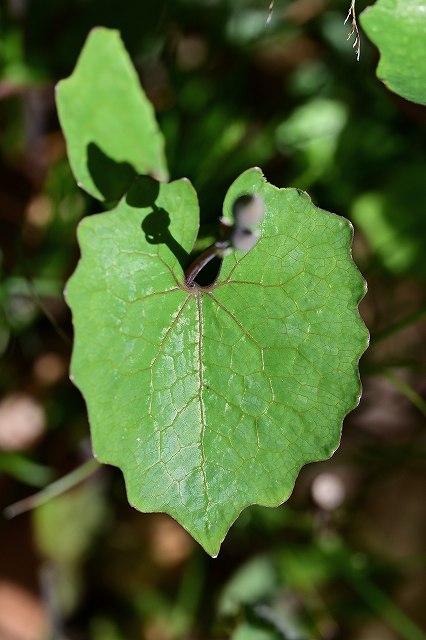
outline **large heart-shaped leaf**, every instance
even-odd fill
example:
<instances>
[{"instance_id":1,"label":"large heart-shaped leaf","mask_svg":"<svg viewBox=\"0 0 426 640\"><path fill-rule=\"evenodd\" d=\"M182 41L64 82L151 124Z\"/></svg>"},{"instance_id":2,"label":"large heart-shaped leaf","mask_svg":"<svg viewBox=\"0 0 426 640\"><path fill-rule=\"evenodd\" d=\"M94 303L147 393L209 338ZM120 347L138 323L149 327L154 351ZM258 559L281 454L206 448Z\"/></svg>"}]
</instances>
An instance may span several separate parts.
<instances>
[{"instance_id":1,"label":"large heart-shaped leaf","mask_svg":"<svg viewBox=\"0 0 426 640\"><path fill-rule=\"evenodd\" d=\"M125 193L136 174L148 174L160 179L167 179L168 175L164 152L164 141L155 118L153 107L146 97L141 87L134 67L117 31L97 27L89 34L73 74L57 85L57 107L61 124L67 143L68 156L74 174L80 186L95 198L108 201L117 200Z\"/></svg>"},{"instance_id":2,"label":"large heart-shaped leaf","mask_svg":"<svg viewBox=\"0 0 426 640\"><path fill-rule=\"evenodd\" d=\"M358 403L360 391L357 363L367 344L367 331L356 310L366 286L350 256L352 230L349 221L316 208L306 194L295 189L278 189L268 184L259 170L252 169L239 176L226 195L224 214L229 216L232 203L242 193L256 193L265 200L266 213L258 243L249 253L226 256L218 282L206 288L184 286L183 268L198 231L198 207L196 195L188 180L162 184L140 177L114 211L84 219L78 232L83 257L68 284L67 298L73 313L76 334L71 374L87 400L95 455L102 461L123 469L130 503L142 511L165 511L178 520L212 556L217 554L225 534L242 509L254 503L274 507L288 498L302 464L329 457L338 445L343 417Z\"/></svg>"},{"instance_id":3,"label":"large heart-shaped leaf","mask_svg":"<svg viewBox=\"0 0 426 640\"><path fill-rule=\"evenodd\" d=\"M367 8L361 16L361 22L367 34L379 49L381 56L377 72L378 77L393 91L407 99L422 104L426 104L426 0L378 0L373 6Z\"/></svg>"}]
</instances>

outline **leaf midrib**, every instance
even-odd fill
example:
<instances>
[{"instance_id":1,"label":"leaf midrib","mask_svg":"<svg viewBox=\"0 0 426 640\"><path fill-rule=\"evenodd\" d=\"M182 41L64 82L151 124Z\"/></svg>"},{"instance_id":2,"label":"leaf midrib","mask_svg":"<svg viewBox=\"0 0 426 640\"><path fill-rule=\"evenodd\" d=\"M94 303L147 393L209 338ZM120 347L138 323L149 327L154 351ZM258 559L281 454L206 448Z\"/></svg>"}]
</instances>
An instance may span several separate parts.
<instances>
[{"instance_id":1,"label":"leaf midrib","mask_svg":"<svg viewBox=\"0 0 426 640\"><path fill-rule=\"evenodd\" d=\"M195 298L197 310L198 328L198 360L199 382L199 402L201 426L200 439L201 467L201 472L203 476L203 482L205 494L205 504L206 510L209 503L208 487L205 470L205 452L204 441L206 425L205 416L205 409L203 396L204 382L203 348L203 321L202 298L202 292L197 292ZM207 522L207 527L210 528L210 521Z\"/></svg>"}]
</instances>

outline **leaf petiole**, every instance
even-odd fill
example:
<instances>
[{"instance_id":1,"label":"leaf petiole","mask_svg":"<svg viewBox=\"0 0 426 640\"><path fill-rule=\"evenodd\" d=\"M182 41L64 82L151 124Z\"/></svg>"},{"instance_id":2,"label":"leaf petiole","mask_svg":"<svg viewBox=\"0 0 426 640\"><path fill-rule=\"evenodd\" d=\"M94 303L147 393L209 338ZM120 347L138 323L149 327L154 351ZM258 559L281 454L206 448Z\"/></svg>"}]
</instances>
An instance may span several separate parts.
<instances>
[{"instance_id":1,"label":"leaf petiole","mask_svg":"<svg viewBox=\"0 0 426 640\"><path fill-rule=\"evenodd\" d=\"M202 269L215 258L222 259L229 247L229 241L217 241L200 254L194 260L186 270L185 273L185 285L193 288L195 279Z\"/></svg>"}]
</instances>

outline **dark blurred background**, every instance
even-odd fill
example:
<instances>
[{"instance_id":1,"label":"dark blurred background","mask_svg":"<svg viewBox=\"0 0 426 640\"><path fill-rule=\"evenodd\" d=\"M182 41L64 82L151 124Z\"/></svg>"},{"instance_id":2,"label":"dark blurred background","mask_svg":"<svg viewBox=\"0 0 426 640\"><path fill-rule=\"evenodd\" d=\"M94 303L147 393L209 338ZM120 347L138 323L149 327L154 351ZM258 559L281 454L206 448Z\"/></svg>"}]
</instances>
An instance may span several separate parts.
<instances>
[{"instance_id":1,"label":"dark blurred background","mask_svg":"<svg viewBox=\"0 0 426 640\"><path fill-rule=\"evenodd\" d=\"M44 505L9 520L0 517L0 640L162 640L231 638L238 640L421 640L426 638L425 364L426 268L426 110L387 91L374 75L379 54L362 34L361 60L358 64L343 24L350 0L277 0L271 22L267 26L268 0L9 0L0 4L0 355L0 505L2 509L73 471L84 481ZM360 364L364 391L360 406L345 421L341 446L329 462L305 466L288 503L278 509L249 508L232 528L217 559L210 559L171 518L158 514L142 515L127 504L121 472L112 468L95 469L90 459L89 431L84 402L67 377L73 329L61 291L79 256L74 232L81 217L99 211L100 205L77 188L70 171L54 104L54 83L71 73L88 31L98 24L120 29L165 134L172 178L189 177L199 193L203 221L201 246L212 235L227 187L242 170L259 164L272 184L306 189L318 206L350 218L355 225L354 256L370 287L360 310L372 334L372 345ZM359 12L369 3L359 0Z\"/></svg>"}]
</instances>

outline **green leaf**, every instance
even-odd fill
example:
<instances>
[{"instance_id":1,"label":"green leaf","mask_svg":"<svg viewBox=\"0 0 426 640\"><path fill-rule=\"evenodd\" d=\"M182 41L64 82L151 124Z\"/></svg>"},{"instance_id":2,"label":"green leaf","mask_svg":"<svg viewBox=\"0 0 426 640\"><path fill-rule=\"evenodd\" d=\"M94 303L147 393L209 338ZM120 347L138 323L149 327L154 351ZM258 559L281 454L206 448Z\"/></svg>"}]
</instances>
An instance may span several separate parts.
<instances>
[{"instance_id":1,"label":"green leaf","mask_svg":"<svg viewBox=\"0 0 426 640\"><path fill-rule=\"evenodd\" d=\"M279 584L277 571L270 558L263 556L257 556L239 568L226 585L222 592L218 602L218 610L221 616L237 616L240 610L246 605L254 605L259 602L269 601L278 590Z\"/></svg>"},{"instance_id":2,"label":"green leaf","mask_svg":"<svg viewBox=\"0 0 426 640\"><path fill-rule=\"evenodd\" d=\"M376 257L385 268L397 276L408 273L417 278L426 278L426 264L424 258L424 238L426 234L426 218L423 207L418 204L426 201L426 163L417 164L406 162L387 172L384 184L376 184L378 190L361 194L352 202L351 217L359 228L364 232Z\"/></svg>"},{"instance_id":3,"label":"green leaf","mask_svg":"<svg viewBox=\"0 0 426 640\"><path fill-rule=\"evenodd\" d=\"M249 622L244 622L239 625L232 635L230 640L283 640L284 636L272 628L266 629Z\"/></svg>"},{"instance_id":4,"label":"green leaf","mask_svg":"<svg viewBox=\"0 0 426 640\"><path fill-rule=\"evenodd\" d=\"M426 5L424 0L378 0L375 4L364 11L360 19L363 27L369 37L378 48L381 56L377 71L377 75L389 89L409 100L422 104L426 104Z\"/></svg>"},{"instance_id":5,"label":"green leaf","mask_svg":"<svg viewBox=\"0 0 426 640\"><path fill-rule=\"evenodd\" d=\"M55 597L63 610L69 613L73 610L81 593L81 569L87 553L96 535L102 527L107 517L105 493L101 484L92 481L82 484L71 491L58 496L36 508L33 512L33 529L34 539L38 550L44 559L55 567Z\"/></svg>"},{"instance_id":6,"label":"green leaf","mask_svg":"<svg viewBox=\"0 0 426 640\"><path fill-rule=\"evenodd\" d=\"M231 187L225 199L224 215L229 217L233 201L243 193L256 193L265 200L266 213L257 245L249 253L227 256L216 284L206 289L185 287L182 268L197 236L199 203L188 180L159 184L147 178L139 178L114 211L84 219L79 229L82 258L68 285L67 295L76 331L71 373L87 401L95 454L99 460L122 468L130 503L144 512L167 511L187 529L212 556L217 554L226 532L242 510L253 503L273 507L288 499L300 468L308 462L328 458L338 446L343 418L358 403L360 391L357 363L367 345L368 334L356 308L365 291L365 284L351 258L352 228L347 220L316 208L306 194L295 189L278 189L268 184L259 169L244 172Z\"/></svg>"},{"instance_id":7,"label":"green leaf","mask_svg":"<svg viewBox=\"0 0 426 640\"><path fill-rule=\"evenodd\" d=\"M155 118L153 107L146 97L118 32L104 28L96 28L89 34L73 74L57 85L57 104L60 122L66 139L69 159L73 172L80 186L95 198L108 201L117 200L125 193L136 174L149 174L160 180L167 179L168 175L164 152L164 141Z\"/></svg>"}]
</instances>

